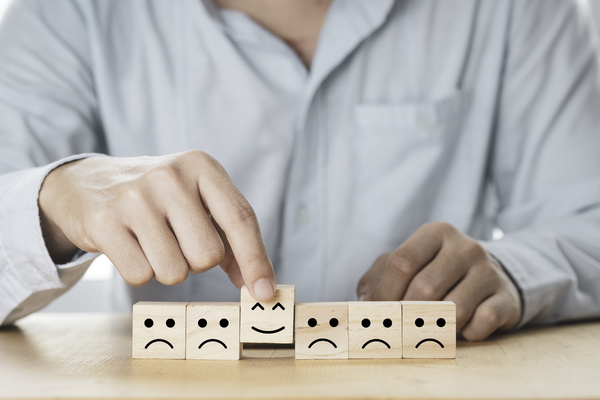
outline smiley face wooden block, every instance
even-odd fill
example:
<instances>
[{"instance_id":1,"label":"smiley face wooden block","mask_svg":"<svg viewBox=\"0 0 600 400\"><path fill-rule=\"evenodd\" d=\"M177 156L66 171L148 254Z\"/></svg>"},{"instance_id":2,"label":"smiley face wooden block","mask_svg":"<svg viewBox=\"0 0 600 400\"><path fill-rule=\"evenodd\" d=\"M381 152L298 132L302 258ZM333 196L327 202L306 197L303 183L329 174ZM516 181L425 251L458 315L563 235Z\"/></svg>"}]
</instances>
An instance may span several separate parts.
<instances>
[{"instance_id":1,"label":"smiley face wooden block","mask_svg":"<svg viewBox=\"0 0 600 400\"><path fill-rule=\"evenodd\" d=\"M387 302L350 302L348 306L349 322L349 358L402 358L402 307L399 301Z\"/></svg>"},{"instance_id":2,"label":"smiley face wooden block","mask_svg":"<svg viewBox=\"0 0 600 400\"><path fill-rule=\"evenodd\" d=\"M402 301L403 313L403 358L456 358L456 307L453 302L441 301Z\"/></svg>"},{"instance_id":3,"label":"smiley face wooden block","mask_svg":"<svg viewBox=\"0 0 600 400\"><path fill-rule=\"evenodd\" d=\"M240 310L239 303L189 303L187 307L187 316L186 359L224 360L240 360L240 338L239 334Z\"/></svg>"},{"instance_id":4,"label":"smiley face wooden block","mask_svg":"<svg viewBox=\"0 0 600 400\"><path fill-rule=\"evenodd\" d=\"M295 359L344 359L348 358L348 308L347 303L298 303L295 308Z\"/></svg>"},{"instance_id":5,"label":"smiley face wooden block","mask_svg":"<svg viewBox=\"0 0 600 400\"><path fill-rule=\"evenodd\" d=\"M242 343L284 343L291 344L294 340L294 318L295 286L291 285L277 285L277 289L274 298L267 302L256 301L250 294L246 287L242 287L241 292L241 315L240 338Z\"/></svg>"},{"instance_id":6,"label":"smiley face wooden block","mask_svg":"<svg viewBox=\"0 0 600 400\"><path fill-rule=\"evenodd\" d=\"M167 302L139 302L133 305L132 326L132 358L179 359L185 359L186 315L186 303Z\"/></svg>"}]
</instances>

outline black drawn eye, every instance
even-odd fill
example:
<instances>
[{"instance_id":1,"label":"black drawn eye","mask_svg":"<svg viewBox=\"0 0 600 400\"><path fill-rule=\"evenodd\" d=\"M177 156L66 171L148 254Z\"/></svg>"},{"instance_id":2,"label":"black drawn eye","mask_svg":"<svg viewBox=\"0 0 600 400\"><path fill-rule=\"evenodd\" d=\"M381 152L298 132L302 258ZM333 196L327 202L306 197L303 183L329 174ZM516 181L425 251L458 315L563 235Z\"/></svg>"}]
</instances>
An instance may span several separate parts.
<instances>
[{"instance_id":1,"label":"black drawn eye","mask_svg":"<svg viewBox=\"0 0 600 400\"><path fill-rule=\"evenodd\" d=\"M222 328L226 328L229 324L229 322L226 318L222 318L224 319L221 319L219 323Z\"/></svg>"},{"instance_id":2,"label":"black drawn eye","mask_svg":"<svg viewBox=\"0 0 600 400\"><path fill-rule=\"evenodd\" d=\"M175 325L175 321L173 319L169 318L166 322L166 326L169 328L173 328Z\"/></svg>"},{"instance_id":3,"label":"black drawn eye","mask_svg":"<svg viewBox=\"0 0 600 400\"><path fill-rule=\"evenodd\" d=\"M201 328L205 328L207 326L207 322L206 319L202 318L198 320L198 326Z\"/></svg>"},{"instance_id":4,"label":"black drawn eye","mask_svg":"<svg viewBox=\"0 0 600 400\"><path fill-rule=\"evenodd\" d=\"M311 327L315 327L317 324L317 320L314 318L310 318L308 321L308 325Z\"/></svg>"},{"instance_id":5,"label":"black drawn eye","mask_svg":"<svg viewBox=\"0 0 600 400\"><path fill-rule=\"evenodd\" d=\"M438 327L440 327L440 328L445 326L446 322L444 318L439 318L436 322Z\"/></svg>"},{"instance_id":6,"label":"black drawn eye","mask_svg":"<svg viewBox=\"0 0 600 400\"><path fill-rule=\"evenodd\" d=\"M152 319L151 318L147 318L144 322L144 324L147 328L151 328L153 325L154 324Z\"/></svg>"},{"instance_id":7,"label":"black drawn eye","mask_svg":"<svg viewBox=\"0 0 600 400\"><path fill-rule=\"evenodd\" d=\"M282 309L283 310L285 310L284 306L279 302L277 303L273 306L272 310L274 310L278 307Z\"/></svg>"},{"instance_id":8,"label":"black drawn eye","mask_svg":"<svg viewBox=\"0 0 600 400\"><path fill-rule=\"evenodd\" d=\"M329 325L334 328L338 326L339 322L337 318L331 318L329 322Z\"/></svg>"},{"instance_id":9,"label":"black drawn eye","mask_svg":"<svg viewBox=\"0 0 600 400\"><path fill-rule=\"evenodd\" d=\"M262 310L264 310L264 308L258 301L251 309L251 310L255 310L257 307L261 309Z\"/></svg>"},{"instance_id":10,"label":"black drawn eye","mask_svg":"<svg viewBox=\"0 0 600 400\"><path fill-rule=\"evenodd\" d=\"M415 325L420 328L421 327L424 325L424 320L421 318L417 318L415 321Z\"/></svg>"},{"instance_id":11,"label":"black drawn eye","mask_svg":"<svg viewBox=\"0 0 600 400\"><path fill-rule=\"evenodd\" d=\"M383 326L386 328L390 328L392 325L392 320L388 318L386 318L383 322Z\"/></svg>"},{"instance_id":12,"label":"black drawn eye","mask_svg":"<svg viewBox=\"0 0 600 400\"><path fill-rule=\"evenodd\" d=\"M369 319L366 318L361 321L361 325L365 328L368 328L370 326L371 322Z\"/></svg>"}]
</instances>

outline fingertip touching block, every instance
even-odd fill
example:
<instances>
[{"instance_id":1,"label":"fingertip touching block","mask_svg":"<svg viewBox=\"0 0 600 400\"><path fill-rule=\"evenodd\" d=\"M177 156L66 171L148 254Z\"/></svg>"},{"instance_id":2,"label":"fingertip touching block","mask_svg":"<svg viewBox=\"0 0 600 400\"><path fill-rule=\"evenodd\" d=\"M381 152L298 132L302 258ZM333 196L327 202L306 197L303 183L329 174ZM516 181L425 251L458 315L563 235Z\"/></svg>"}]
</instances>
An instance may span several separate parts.
<instances>
[{"instance_id":1,"label":"fingertip touching block","mask_svg":"<svg viewBox=\"0 0 600 400\"><path fill-rule=\"evenodd\" d=\"M326 303L298 303L295 307L295 359L348 359L348 303L333 302Z\"/></svg>"},{"instance_id":2,"label":"fingertip touching block","mask_svg":"<svg viewBox=\"0 0 600 400\"><path fill-rule=\"evenodd\" d=\"M139 302L133 305L132 325L132 358L169 359L185 359L186 313L186 303L182 302Z\"/></svg>"},{"instance_id":3,"label":"fingertip touching block","mask_svg":"<svg viewBox=\"0 0 600 400\"><path fill-rule=\"evenodd\" d=\"M397 301L387 302L377 301L348 302L349 328L349 358L402 358L402 305Z\"/></svg>"},{"instance_id":4,"label":"fingertip touching block","mask_svg":"<svg viewBox=\"0 0 600 400\"><path fill-rule=\"evenodd\" d=\"M445 301L402 301L403 313L403 358L456 358L456 307L453 302Z\"/></svg>"},{"instance_id":5,"label":"fingertip touching block","mask_svg":"<svg viewBox=\"0 0 600 400\"><path fill-rule=\"evenodd\" d=\"M240 325L240 303L197 303L187 304L186 359L227 360L239 360L241 351L239 331Z\"/></svg>"},{"instance_id":6,"label":"fingertip touching block","mask_svg":"<svg viewBox=\"0 0 600 400\"><path fill-rule=\"evenodd\" d=\"M253 298L245 286L241 288L241 313L240 338L242 343L279 343L290 344L294 342L294 318L295 286L291 285L277 285L275 296L269 301L258 301Z\"/></svg>"}]
</instances>

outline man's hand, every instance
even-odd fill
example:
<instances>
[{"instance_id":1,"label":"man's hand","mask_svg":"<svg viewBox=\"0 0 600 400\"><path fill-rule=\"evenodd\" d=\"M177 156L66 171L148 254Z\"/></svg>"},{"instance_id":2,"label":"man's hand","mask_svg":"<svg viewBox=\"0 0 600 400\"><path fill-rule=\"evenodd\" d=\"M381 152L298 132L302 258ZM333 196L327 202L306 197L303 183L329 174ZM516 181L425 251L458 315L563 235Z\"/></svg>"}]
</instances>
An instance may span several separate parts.
<instances>
[{"instance_id":1,"label":"man's hand","mask_svg":"<svg viewBox=\"0 0 600 400\"><path fill-rule=\"evenodd\" d=\"M363 276L358 285L357 291L360 300L445 300L455 302L457 307L457 331L461 331L464 338L468 340L482 340L498 329L505 330L514 327L521 318L521 300L517 289L498 262L487 253L477 242L460 232L451 225L446 223L437 222L423 225L399 247L393 252L384 254L378 258L368 272Z\"/></svg>"},{"instance_id":2,"label":"man's hand","mask_svg":"<svg viewBox=\"0 0 600 400\"><path fill-rule=\"evenodd\" d=\"M251 206L234 185L222 166L215 160L203 152L191 151L170 156L127 158L95 157L68 163L54 170L46 177L39 195L40 214L44 238L54 262L67 262L79 248L86 251L104 253L114 264L126 282L135 286L144 285L154 277L163 284L172 285L184 281L189 272L203 272L219 264L236 286L246 285L257 300L268 300L274 295L275 279L272 265L265 248L256 216Z\"/></svg>"}]
</instances>

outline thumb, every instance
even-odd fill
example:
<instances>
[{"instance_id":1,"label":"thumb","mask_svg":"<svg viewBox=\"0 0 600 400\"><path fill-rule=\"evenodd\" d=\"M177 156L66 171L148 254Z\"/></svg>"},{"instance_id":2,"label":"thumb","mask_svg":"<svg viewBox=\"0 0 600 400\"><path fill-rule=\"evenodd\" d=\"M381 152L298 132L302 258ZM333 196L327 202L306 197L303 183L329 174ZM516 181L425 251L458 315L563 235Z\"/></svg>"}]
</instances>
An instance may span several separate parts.
<instances>
[{"instance_id":1,"label":"thumb","mask_svg":"<svg viewBox=\"0 0 600 400\"><path fill-rule=\"evenodd\" d=\"M362 277L359 281L357 287L357 296L360 301L374 301L374 292L381 279L386 263L388 257L390 253L385 253L378 257L371 267Z\"/></svg>"}]
</instances>

